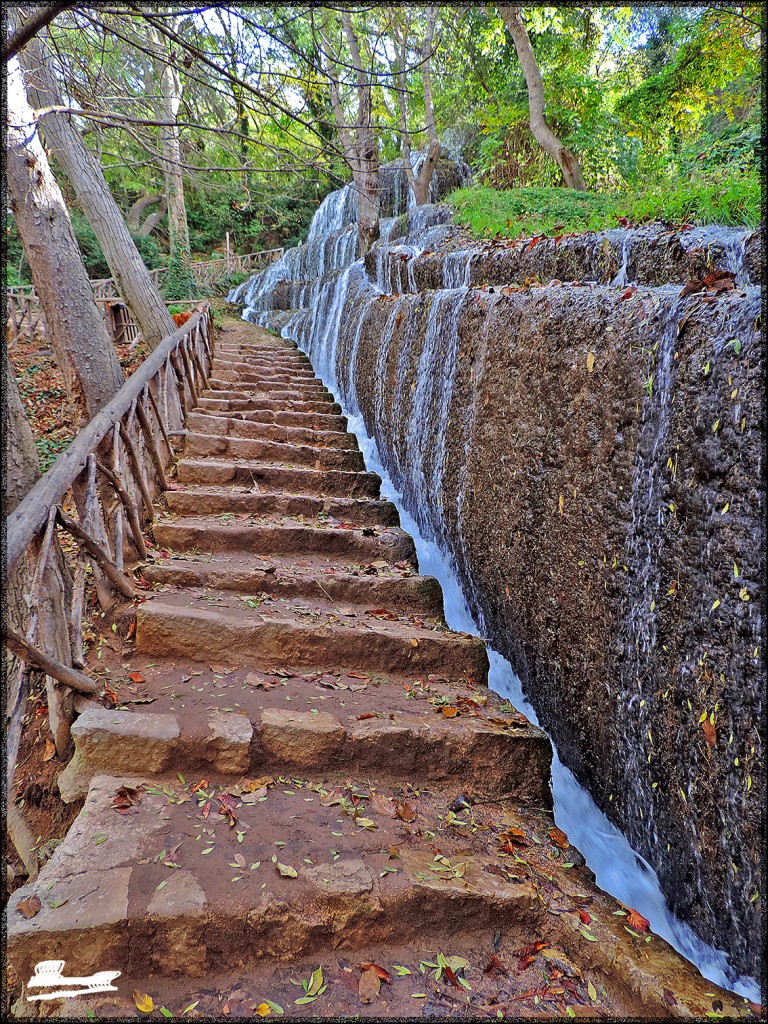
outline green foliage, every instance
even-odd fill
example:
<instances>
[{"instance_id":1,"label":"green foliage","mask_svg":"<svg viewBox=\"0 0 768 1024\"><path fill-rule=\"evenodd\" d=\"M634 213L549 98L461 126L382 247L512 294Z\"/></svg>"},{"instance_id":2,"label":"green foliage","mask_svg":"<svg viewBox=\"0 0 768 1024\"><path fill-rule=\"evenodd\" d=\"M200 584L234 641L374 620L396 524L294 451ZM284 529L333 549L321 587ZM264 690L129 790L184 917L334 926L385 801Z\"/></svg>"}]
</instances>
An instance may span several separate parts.
<instances>
[{"instance_id":1,"label":"green foliage","mask_svg":"<svg viewBox=\"0 0 768 1024\"><path fill-rule=\"evenodd\" d=\"M167 271L163 278L162 291L165 297L171 299L192 299L197 297L197 288L194 281L194 277L189 265L189 260L178 254L170 259Z\"/></svg>"},{"instance_id":2,"label":"green foliage","mask_svg":"<svg viewBox=\"0 0 768 1024\"><path fill-rule=\"evenodd\" d=\"M606 193L581 192L559 188L515 188L501 191L482 186L457 190L448 197L457 221L477 237L531 237L537 235L559 235L571 232L596 231L618 226L619 218L626 218L632 225L659 220L673 223L707 224L712 223L751 227L758 224L761 217L759 175L723 172L706 180L688 179L641 191Z\"/></svg>"}]
</instances>

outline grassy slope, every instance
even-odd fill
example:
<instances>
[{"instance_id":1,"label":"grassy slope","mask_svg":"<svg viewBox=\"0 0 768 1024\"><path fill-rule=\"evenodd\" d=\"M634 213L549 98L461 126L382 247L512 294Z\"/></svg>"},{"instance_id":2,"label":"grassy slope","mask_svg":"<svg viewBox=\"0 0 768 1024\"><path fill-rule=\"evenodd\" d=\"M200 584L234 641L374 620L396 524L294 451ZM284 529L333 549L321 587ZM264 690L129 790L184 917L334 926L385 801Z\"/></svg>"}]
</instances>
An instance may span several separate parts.
<instances>
[{"instance_id":1,"label":"grassy slope","mask_svg":"<svg viewBox=\"0 0 768 1024\"><path fill-rule=\"evenodd\" d=\"M453 192L447 199L454 209L456 221L478 237L526 237L617 228L620 218L625 218L633 225L656 220L663 220L671 223L720 224L754 227L760 222L760 190L758 177L734 177L706 183L684 182L653 191L633 193L591 193L559 188L526 187L500 191L484 186L465 188Z\"/></svg>"}]
</instances>

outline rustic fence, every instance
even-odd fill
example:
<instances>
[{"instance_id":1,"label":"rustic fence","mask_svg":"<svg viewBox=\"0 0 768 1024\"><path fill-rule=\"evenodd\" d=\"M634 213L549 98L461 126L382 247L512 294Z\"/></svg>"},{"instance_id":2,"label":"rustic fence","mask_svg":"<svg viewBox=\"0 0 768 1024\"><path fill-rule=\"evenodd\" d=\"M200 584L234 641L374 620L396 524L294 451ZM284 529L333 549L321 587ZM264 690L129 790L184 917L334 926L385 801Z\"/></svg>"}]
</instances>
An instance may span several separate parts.
<instances>
[{"instance_id":1,"label":"rustic fence","mask_svg":"<svg viewBox=\"0 0 768 1024\"><path fill-rule=\"evenodd\" d=\"M255 273L281 257L284 249L274 249L242 255L229 254L226 258L189 264L195 283L200 290L209 293L232 273ZM7 287L8 318L7 323L7 340L10 345L21 337L33 338L36 333L42 338L45 332L45 320L39 299L32 285ZM140 339L140 331L120 295L114 279L91 279L94 297L103 310L108 332L114 344L136 344ZM155 286L159 288L167 271L164 267L151 271ZM171 299L165 304L173 305L199 301Z\"/></svg>"},{"instance_id":2,"label":"rustic fence","mask_svg":"<svg viewBox=\"0 0 768 1024\"><path fill-rule=\"evenodd\" d=\"M91 420L6 520L7 539L3 581L7 599L3 639L6 647L20 662L20 671L8 674L12 684L7 707L7 777L11 786L32 669L45 672L49 719L57 751L63 757L69 749L76 694L94 694L101 685L85 673L83 630L86 567L91 566L98 601L106 609L119 597L130 600L140 597L126 563L146 557L145 529L153 523L153 498L168 487L168 469L175 455L171 438L182 433L185 419L209 377L213 355L211 314L206 303L181 327L158 346L124 384L112 401Z\"/></svg>"}]
</instances>

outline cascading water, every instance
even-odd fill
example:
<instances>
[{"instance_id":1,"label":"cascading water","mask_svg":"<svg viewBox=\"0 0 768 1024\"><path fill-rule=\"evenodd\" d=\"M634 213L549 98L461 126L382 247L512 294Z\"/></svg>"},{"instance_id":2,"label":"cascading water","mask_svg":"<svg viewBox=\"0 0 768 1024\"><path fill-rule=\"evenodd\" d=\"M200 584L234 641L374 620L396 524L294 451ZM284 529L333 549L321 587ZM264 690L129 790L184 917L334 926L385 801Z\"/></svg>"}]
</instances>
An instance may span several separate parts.
<instances>
[{"instance_id":1,"label":"cascading water","mask_svg":"<svg viewBox=\"0 0 768 1024\"><path fill-rule=\"evenodd\" d=\"M443 586L447 622L455 629L486 636L477 603L472 600L473 618L446 549L434 511L442 494L446 437L458 360L460 314L467 299L473 251L449 253L443 259L443 288L432 293L425 326L414 274L415 261L446 221L441 208L409 208L402 169L393 171L391 216L382 222L381 240L376 248L375 281L370 280L358 255L354 225L356 194L350 185L326 198L315 215L306 242L229 295L230 301L245 302L244 319L269 323L271 293L279 281L312 281L297 292L301 304L281 326L282 336L293 339L311 357L315 370L344 406L368 466L383 476L383 494L397 503L404 527L415 537L421 572L436 576ZM755 981L734 975L723 953L708 946L670 913L654 871L600 811L555 753L552 767L556 823L574 839L603 888L650 919L654 930L695 963L705 976L758 1002L760 995ZM648 427L654 461L662 456L671 389L675 318L673 304L657 352L653 388L658 401ZM372 311L381 302L391 302L382 338L377 339L374 390L375 417L365 424L358 390L359 356ZM489 685L539 724L508 661L490 648ZM659 511L658 479L641 480L632 499L634 514L647 525ZM628 643L639 654L653 642L653 622L630 616ZM647 597L659 585L653 576L651 548L637 555L648 568L643 582ZM632 252L628 235L622 239L622 264L613 284L625 284ZM413 353L419 329L426 329L414 380ZM402 233L402 213L408 213L408 233L392 247L389 240ZM396 334L399 346L396 367L390 366L389 350ZM394 386L388 423L385 394ZM466 409L463 427L466 436L473 410ZM636 717L628 734L646 725ZM489 312L482 330L487 333L493 318ZM459 484L458 501L462 502L466 485ZM641 797L645 823L649 803ZM498 297L481 297L493 307ZM390 431L390 443L384 444L384 431ZM335 235L330 254L325 244Z\"/></svg>"}]
</instances>

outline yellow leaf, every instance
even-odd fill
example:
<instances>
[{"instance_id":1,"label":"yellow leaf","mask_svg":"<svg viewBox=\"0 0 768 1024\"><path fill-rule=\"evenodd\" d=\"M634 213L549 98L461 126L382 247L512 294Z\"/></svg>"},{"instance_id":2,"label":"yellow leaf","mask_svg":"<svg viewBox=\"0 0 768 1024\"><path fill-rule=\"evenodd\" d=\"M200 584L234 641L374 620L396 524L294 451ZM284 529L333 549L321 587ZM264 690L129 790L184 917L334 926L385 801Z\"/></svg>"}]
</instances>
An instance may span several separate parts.
<instances>
[{"instance_id":1,"label":"yellow leaf","mask_svg":"<svg viewBox=\"0 0 768 1024\"><path fill-rule=\"evenodd\" d=\"M419 643L418 639L414 638L412 638L410 642L411 646L414 647L418 647Z\"/></svg>"},{"instance_id":2,"label":"yellow leaf","mask_svg":"<svg viewBox=\"0 0 768 1024\"><path fill-rule=\"evenodd\" d=\"M596 990L591 981L589 981L587 988L589 997L591 1001L596 1002L597 1000L597 994Z\"/></svg>"},{"instance_id":3,"label":"yellow leaf","mask_svg":"<svg viewBox=\"0 0 768 1024\"><path fill-rule=\"evenodd\" d=\"M721 601L718 599L712 604L711 609L711 611L713 611L720 606Z\"/></svg>"},{"instance_id":4,"label":"yellow leaf","mask_svg":"<svg viewBox=\"0 0 768 1024\"><path fill-rule=\"evenodd\" d=\"M291 878L298 878L298 872L291 866L277 862L276 866L281 876Z\"/></svg>"},{"instance_id":5,"label":"yellow leaf","mask_svg":"<svg viewBox=\"0 0 768 1024\"><path fill-rule=\"evenodd\" d=\"M559 514L563 516L564 506L564 498L562 494L559 497Z\"/></svg>"},{"instance_id":6,"label":"yellow leaf","mask_svg":"<svg viewBox=\"0 0 768 1024\"><path fill-rule=\"evenodd\" d=\"M734 578L738 578L739 576L739 571L738 567L736 563L733 563Z\"/></svg>"},{"instance_id":7,"label":"yellow leaf","mask_svg":"<svg viewBox=\"0 0 768 1024\"><path fill-rule=\"evenodd\" d=\"M594 368L595 362L595 357L594 353L590 351L587 357L587 366L588 372L592 372Z\"/></svg>"},{"instance_id":8,"label":"yellow leaf","mask_svg":"<svg viewBox=\"0 0 768 1024\"><path fill-rule=\"evenodd\" d=\"M257 1014L261 1017L269 1016L272 1012L271 1007L266 1003L261 1003L256 1009Z\"/></svg>"},{"instance_id":9,"label":"yellow leaf","mask_svg":"<svg viewBox=\"0 0 768 1024\"><path fill-rule=\"evenodd\" d=\"M150 995L134 990L132 994L135 1005L142 1013L151 1013L155 1007L154 1001Z\"/></svg>"}]
</instances>

